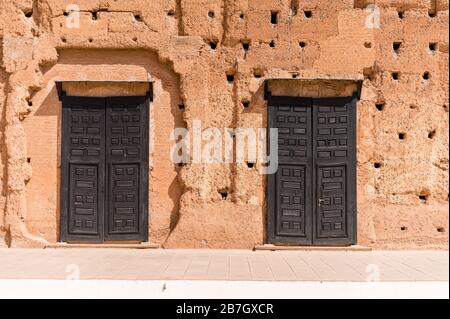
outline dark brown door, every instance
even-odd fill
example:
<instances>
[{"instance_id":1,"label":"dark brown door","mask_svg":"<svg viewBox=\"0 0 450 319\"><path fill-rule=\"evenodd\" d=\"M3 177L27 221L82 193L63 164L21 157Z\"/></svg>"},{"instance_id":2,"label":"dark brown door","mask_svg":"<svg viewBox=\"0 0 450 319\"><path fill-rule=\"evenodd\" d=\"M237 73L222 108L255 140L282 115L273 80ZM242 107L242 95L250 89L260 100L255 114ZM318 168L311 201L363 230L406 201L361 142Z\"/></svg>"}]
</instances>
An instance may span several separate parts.
<instances>
[{"instance_id":1,"label":"dark brown door","mask_svg":"<svg viewBox=\"0 0 450 319\"><path fill-rule=\"evenodd\" d=\"M141 97L119 97L115 98L108 98L106 104L106 157L107 177L106 212L107 210L105 240L146 240L148 231L147 220L148 174L148 156L149 152L148 145L148 99Z\"/></svg>"},{"instance_id":2,"label":"dark brown door","mask_svg":"<svg viewBox=\"0 0 450 319\"><path fill-rule=\"evenodd\" d=\"M268 194L269 224L269 238L271 242L306 244L312 244L312 186L312 156L312 116L311 99L284 97L270 97L269 102L269 127L278 129L278 169L276 173L269 176Z\"/></svg>"},{"instance_id":3,"label":"dark brown door","mask_svg":"<svg viewBox=\"0 0 450 319\"><path fill-rule=\"evenodd\" d=\"M137 240L145 242L148 238L148 122L148 112L149 102L147 97L126 97L96 98L63 96L61 171L61 241L78 241L93 242Z\"/></svg>"},{"instance_id":4,"label":"dark brown door","mask_svg":"<svg viewBox=\"0 0 450 319\"><path fill-rule=\"evenodd\" d=\"M278 129L278 159L279 167L276 173L268 176L268 239L270 243L313 245L348 245L356 243L356 97L311 99L307 98L269 96L269 127Z\"/></svg>"}]
</instances>

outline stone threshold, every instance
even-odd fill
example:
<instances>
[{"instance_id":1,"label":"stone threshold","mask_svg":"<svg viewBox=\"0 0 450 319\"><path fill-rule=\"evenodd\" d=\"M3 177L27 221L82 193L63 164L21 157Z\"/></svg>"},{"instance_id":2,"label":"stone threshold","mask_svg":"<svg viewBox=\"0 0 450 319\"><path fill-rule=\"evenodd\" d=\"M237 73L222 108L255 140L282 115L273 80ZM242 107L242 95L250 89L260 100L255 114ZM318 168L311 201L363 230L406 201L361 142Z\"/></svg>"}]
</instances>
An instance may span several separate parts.
<instances>
[{"instance_id":1,"label":"stone threshold","mask_svg":"<svg viewBox=\"0 0 450 319\"><path fill-rule=\"evenodd\" d=\"M266 250L275 251L284 251L288 250L307 251L372 251L372 248L358 245L346 246L345 247L339 246L299 246L281 245L266 244L262 245L256 245L254 248L255 251L268 251Z\"/></svg>"},{"instance_id":2,"label":"stone threshold","mask_svg":"<svg viewBox=\"0 0 450 319\"><path fill-rule=\"evenodd\" d=\"M140 243L132 244L134 243L126 244L87 244L65 243L57 243L53 244L49 244L44 247L44 249L49 248L64 248L62 249L69 248L111 248L132 249L156 249L160 248L160 244L144 243Z\"/></svg>"}]
</instances>

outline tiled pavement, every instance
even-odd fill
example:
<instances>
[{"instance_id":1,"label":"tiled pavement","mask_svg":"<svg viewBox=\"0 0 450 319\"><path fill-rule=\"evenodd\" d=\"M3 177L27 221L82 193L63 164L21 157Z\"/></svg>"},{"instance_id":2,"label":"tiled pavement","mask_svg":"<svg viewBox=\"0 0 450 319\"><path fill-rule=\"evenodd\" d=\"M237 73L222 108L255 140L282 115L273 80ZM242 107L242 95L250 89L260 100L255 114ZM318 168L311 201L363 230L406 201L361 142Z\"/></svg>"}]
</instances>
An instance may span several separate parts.
<instances>
[{"instance_id":1,"label":"tiled pavement","mask_svg":"<svg viewBox=\"0 0 450 319\"><path fill-rule=\"evenodd\" d=\"M258 251L236 250L200 250L128 249L70 249L0 249L0 279L64 279L78 277L82 279L147 280L221 280L244 281L326 281L353 282L379 281L387 282L410 281L449 281L449 251Z\"/></svg>"}]
</instances>

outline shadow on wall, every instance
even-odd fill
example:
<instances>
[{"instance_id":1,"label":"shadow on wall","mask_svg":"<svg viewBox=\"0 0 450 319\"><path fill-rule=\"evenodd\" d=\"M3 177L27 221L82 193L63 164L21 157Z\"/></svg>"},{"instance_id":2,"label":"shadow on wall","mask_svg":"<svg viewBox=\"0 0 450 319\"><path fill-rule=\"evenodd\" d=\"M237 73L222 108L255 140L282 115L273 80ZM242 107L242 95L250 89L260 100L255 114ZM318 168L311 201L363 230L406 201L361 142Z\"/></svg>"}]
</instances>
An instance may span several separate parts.
<instances>
[{"instance_id":1,"label":"shadow on wall","mask_svg":"<svg viewBox=\"0 0 450 319\"><path fill-rule=\"evenodd\" d=\"M6 117L6 112L5 97L6 91L5 87L8 79L6 72L5 73L1 67L0 69L0 137L0 217L3 222L6 211L6 197L8 192L7 171L7 166L8 160L5 137ZM9 229L0 221L0 246L3 239L8 248L10 245L10 236ZM2 45L0 45L0 56L2 56Z\"/></svg>"},{"instance_id":2,"label":"shadow on wall","mask_svg":"<svg viewBox=\"0 0 450 319\"><path fill-rule=\"evenodd\" d=\"M61 103L58 99L57 92L54 81L102 81L154 81L154 101L151 105L150 134L152 141L150 147L150 159L152 166L150 170L149 208L151 228L162 234L162 229L174 229L178 220L180 197L183 191L177 179L178 169L168 160L171 145L169 140L170 132L174 127L186 127L179 105L182 104L180 97L180 82L179 77L172 69L170 65L162 64L155 53L143 50L93 50L59 50L59 59L57 65L45 70L44 78L49 89L40 91L35 98L36 102L35 111L27 121L32 121L32 116L57 117L57 132L50 132L57 135L56 149L49 150L52 154L56 154L57 162L49 165L56 165L56 207L47 208L56 212L56 235L59 240L60 210L60 170L61 128ZM89 87L89 83L74 87L70 94L97 96L123 95L132 95L136 88L127 85L110 87L105 86ZM151 213L153 204L157 204L158 214L158 223L153 225ZM28 198L34 202L40 196ZM151 238L161 242L165 238ZM152 184L152 176L156 177ZM39 181L44 184L49 181ZM34 220L40 216L33 216Z\"/></svg>"},{"instance_id":3,"label":"shadow on wall","mask_svg":"<svg viewBox=\"0 0 450 319\"><path fill-rule=\"evenodd\" d=\"M244 124L246 122L245 117L254 117L261 118L262 127L265 128L267 127L267 114L268 116L267 107L267 101L264 100L264 81L261 81L261 85L258 87L257 91L252 94L250 99L245 99L241 101L238 101L239 107L236 109L240 110L237 115L237 121L239 127L243 121ZM261 210L262 217L261 219L262 223L261 227L263 236L263 243L267 243L267 225L268 221L266 189L267 189L267 175L258 175L260 180L260 184L262 185L262 193L261 197L262 201ZM240 183L236 179L238 178L236 172L234 173L232 179L232 189L236 189L236 185ZM237 169L237 164L234 164L234 168Z\"/></svg>"},{"instance_id":4,"label":"shadow on wall","mask_svg":"<svg viewBox=\"0 0 450 319\"><path fill-rule=\"evenodd\" d=\"M61 146L61 105L57 98L58 94L55 86L54 86L39 106L33 116L56 116L57 120L57 130L56 134L57 138L57 143L58 147L55 151L57 155L56 172L57 172L56 179L56 188L57 192L56 211L59 212L60 210L60 189L61 185L60 182L61 178L60 173L61 162L60 164ZM56 238L60 238L60 213L55 214L56 219L55 220ZM29 156L28 161L32 164Z\"/></svg>"}]
</instances>

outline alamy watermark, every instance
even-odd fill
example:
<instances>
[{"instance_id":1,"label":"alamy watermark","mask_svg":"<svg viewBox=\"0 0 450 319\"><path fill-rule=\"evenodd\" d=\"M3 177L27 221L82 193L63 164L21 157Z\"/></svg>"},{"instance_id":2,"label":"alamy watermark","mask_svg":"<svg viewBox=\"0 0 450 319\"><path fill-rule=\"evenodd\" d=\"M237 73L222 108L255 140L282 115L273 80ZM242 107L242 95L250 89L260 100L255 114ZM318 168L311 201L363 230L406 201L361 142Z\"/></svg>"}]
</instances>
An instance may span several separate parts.
<instances>
[{"instance_id":1,"label":"alamy watermark","mask_svg":"<svg viewBox=\"0 0 450 319\"><path fill-rule=\"evenodd\" d=\"M74 4L68 4L65 9L65 14L66 12L67 16L65 20L65 24L68 29L79 29L80 27L80 8L78 5Z\"/></svg>"},{"instance_id":2,"label":"alamy watermark","mask_svg":"<svg viewBox=\"0 0 450 319\"><path fill-rule=\"evenodd\" d=\"M66 266L65 271L67 275L66 276L66 280L80 280L80 269L79 265L75 264L70 264Z\"/></svg>"},{"instance_id":3,"label":"alamy watermark","mask_svg":"<svg viewBox=\"0 0 450 319\"><path fill-rule=\"evenodd\" d=\"M365 11L369 13L365 21L365 27L369 29L379 29L381 24L380 19L381 21L381 14L380 9L377 5L373 4L369 4L366 8Z\"/></svg>"},{"instance_id":4,"label":"alamy watermark","mask_svg":"<svg viewBox=\"0 0 450 319\"><path fill-rule=\"evenodd\" d=\"M171 159L174 164L185 163L254 163L258 162L261 164L258 169L260 174L274 174L278 169L278 128L225 128L223 132L217 128L209 128L203 129L202 124L200 120L193 120L192 128L192 132L184 128L177 128L172 131L171 135L171 139L176 141L171 150Z\"/></svg>"},{"instance_id":5,"label":"alamy watermark","mask_svg":"<svg viewBox=\"0 0 450 319\"><path fill-rule=\"evenodd\" d=\"M365 271L367 274L366 278L366 282L380 282L380 269L378 265L374 264L370 264L366 267Z\"/></svg>"}]
</instances>

